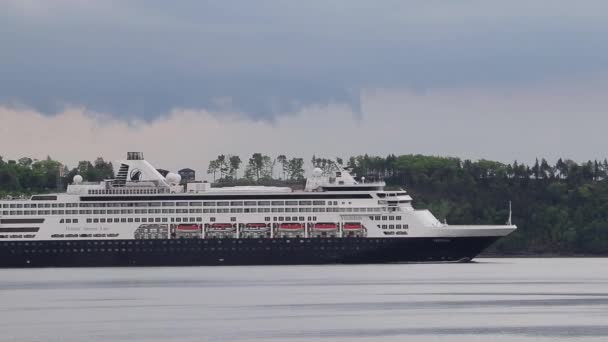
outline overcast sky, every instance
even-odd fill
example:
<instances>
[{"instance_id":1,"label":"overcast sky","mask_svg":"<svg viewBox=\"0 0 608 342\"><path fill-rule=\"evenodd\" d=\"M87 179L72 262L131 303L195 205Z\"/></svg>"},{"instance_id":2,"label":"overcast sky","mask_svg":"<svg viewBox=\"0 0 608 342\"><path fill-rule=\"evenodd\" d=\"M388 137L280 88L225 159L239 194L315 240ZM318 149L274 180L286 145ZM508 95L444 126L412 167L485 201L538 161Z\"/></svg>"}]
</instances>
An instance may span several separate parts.
<instances>
[{"instance_id":1,"label":"overcast sky","mask_svg":"<svg viewBox=\"0 0 608 342\"><path fill-rule=\"evenodd\" d=\"M127 150L142 150L149 160L160 167L175 169L188 166L203 172L210 158L220 153L246 155L256 151L301 156L308 160L313 153L330 157L358 154L419 153L506 161L565 157L580 161L608 157L608 1L498 1L476 0L442 1L337 0L311 1L156 1L0 0L0 154L6 158L51 156L69 163L102 155L107 159L121 159Z\"/></svg>"}]
</instances>

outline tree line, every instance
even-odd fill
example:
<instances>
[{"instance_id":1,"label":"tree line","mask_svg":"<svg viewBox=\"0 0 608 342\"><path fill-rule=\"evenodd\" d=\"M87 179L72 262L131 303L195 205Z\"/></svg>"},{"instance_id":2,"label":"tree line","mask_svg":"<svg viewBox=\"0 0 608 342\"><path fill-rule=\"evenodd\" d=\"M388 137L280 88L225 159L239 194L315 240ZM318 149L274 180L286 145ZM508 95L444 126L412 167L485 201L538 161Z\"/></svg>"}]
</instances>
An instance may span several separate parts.
<instances>
[{"instance_id":1,"label":"tree line","mask_svg":"<svg viewBox=\"0 0 608 342\"><path fill-rule=\"evenodd\" d=\"M304 162L302 158L289 158L284 155L280 155L275 158L259 153L253 153L245 166L244 173L242 177L245 181L252 182L262 182L275 179L274 175L277 173L277 180L290 181L300 181L304 179ZM242 161L240 157L235 155L227 155L221 154L215 159L210 161L208 166L207 173L213 176L213 182L228 183L237 181L239 178L238 172L241 168Z\"/></svg>"},{"instance_id":2,"label":"tree line","mask_svg":"<svg viewBox=\"0 0 608 342\"><path fill-rule=\"evenodd\" d=\"M413 196L415 209L429 209L439 220L454 224L504 224L508 217L508 202L512 201L513 221L520 228L508 237L500 240L490 248L490 252L505 254L608 254L608 160L578 163L568 159L559 159L554 165L541 158L530 165L521 162L505 163L487 160L463 160L459 158L416 155L390 155L385 157L365 155L354 156L344 159L331 159L314 156L309 160L312 166L328 170L334 161L352 169L357 176L365 176L368 180L383 179L389 188L404 188ZM112 164L99 158L92 162L82 161L72 169L49 157L43 160L24 158L6 161L0 158L0 196L63 191L75 174L81 174L86 181L98 181L114 177ZM262 185L285 185L301 189L304 178L304 158L281 155L273 158L261 153L254 153L245 161L234 155L221 155L209 163L208 173L213 176L217 186L257 184Z\"/></svg>"},{"instance_id":3,"label":"tree line","mask_svg":"<svg viewBox=\"0 0 608 342\"><path fill-rule=\"evenodd\" d=\"M97 158L94 162L86 161L82 161L74 168L70 169L65 165L48 157L42 160L38 160L27 157L21 158L18 160L11 160L5 161L0 155L0 196L42 193L65 190L66 186L73 178L77 174L81 174L86 181L100 181L104 179L110 179L114 178L114 173L112 163L104 161L104 158Z\"/></svg>"},{"instance_id":4,"label":"tree line","mask_svg":"<svg viewBox=\"0 0 608 342\"><path fill-rule=\"evenodd\" d=\"M437 157L417 155L388 156L384 157L362 155L349 158L348 164L360 175L377 176L384 179L389 186L402 187L409 191L414 198L414 206L419 209L428 207L441 221L445 220L450 224L500 224L506 222L508 215L508 202L512 201L513 213L513 222L519 229L508 237L500 240L491 247L490 252L499 253L560 254L608 254L608 161L588 161L580 164L568 159L560 159L552 165L542 158L531 165L516 162L509 164L486 160L473 161L450 157Z\"/></svg>"}]
</instances>

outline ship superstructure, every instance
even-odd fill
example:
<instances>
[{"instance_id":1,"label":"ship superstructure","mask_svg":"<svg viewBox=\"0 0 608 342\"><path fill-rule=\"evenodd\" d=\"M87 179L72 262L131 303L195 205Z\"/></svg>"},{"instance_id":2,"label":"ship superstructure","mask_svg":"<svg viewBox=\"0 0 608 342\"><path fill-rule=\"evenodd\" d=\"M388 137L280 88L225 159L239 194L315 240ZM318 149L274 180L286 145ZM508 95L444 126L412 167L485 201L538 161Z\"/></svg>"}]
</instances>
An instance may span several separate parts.
<instances>
[{"instance_id":1,"label":"ship superstructure","mask_svg":"<svg viewBox=\"0 0 608 342\"><path fill-rule=\"evenodd\" d=\"M119 161L116 179L93 183L85 182L77 175L64 194L33 195L30 199L0 200L0 266L98 266L145 265L291 264L442 261L470 260L495 240L512 232L516 227L512 224L492 226L454 226L441 223L427 210L415 210L412 205L412 199L405 190L386 191L384 182L367 182L357 179L347 170L336 164L326 171L315 169L307 180L304 192L285 187L245 186L214 188L207 182L192 182L181 184L179 175L171 173L164 177L137 152L128 152L126 160Z\"/></svg>"}]
</instances>

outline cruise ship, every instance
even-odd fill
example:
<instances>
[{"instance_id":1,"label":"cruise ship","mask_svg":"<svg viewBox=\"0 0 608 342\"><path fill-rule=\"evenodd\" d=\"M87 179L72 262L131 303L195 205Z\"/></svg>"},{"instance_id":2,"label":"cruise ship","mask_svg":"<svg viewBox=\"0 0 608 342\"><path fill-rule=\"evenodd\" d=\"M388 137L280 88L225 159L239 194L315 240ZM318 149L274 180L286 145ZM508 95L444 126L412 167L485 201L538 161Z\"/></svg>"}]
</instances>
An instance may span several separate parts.
<instances>
[{"instance_id":1,"label":"cruise ship","mask_svg":"<svg viewBox=\"0 0 608 342\"><path fill-rule=\"evenodd\" d=\"M384 182L367 182L335 163L329 170L314 169L303 191L295 191L288 187L244 186L215 188L206 182L182 183L179 175L172 173L163 176L138 152L128 152L126 160L119 161L115 179L92 183L75 176L65 193L34 195L27 199L9 199L0 201L0 267L160 266L227 265L270 265L356 263L445 262L470 261L496 240L517 229L510 221L503 225L449 225L438 220L427 210L416 210L408 193L403 190L387 191Z\"/></svg>"}]
</instances>

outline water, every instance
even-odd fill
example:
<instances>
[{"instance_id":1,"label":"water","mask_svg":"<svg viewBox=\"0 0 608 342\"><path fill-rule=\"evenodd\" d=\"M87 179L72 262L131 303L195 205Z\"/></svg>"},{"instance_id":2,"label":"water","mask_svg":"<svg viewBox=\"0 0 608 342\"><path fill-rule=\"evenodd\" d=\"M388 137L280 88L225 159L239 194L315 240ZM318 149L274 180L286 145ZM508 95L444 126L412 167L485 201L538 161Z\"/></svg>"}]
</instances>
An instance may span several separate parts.
<instances>
[{"instance_id":1,"label":"water","mask_svg":"<svg viewBox=\"0 0 608 342\"><path fill-rule=\"evenodd\" d=\"M401 265L250 267L124 268L80 269L40 269L0 270L0 341L311 341L549 341L608 341L608 259L479 259L475 264L407 264Z\"/></svg>"}]
</instances>

